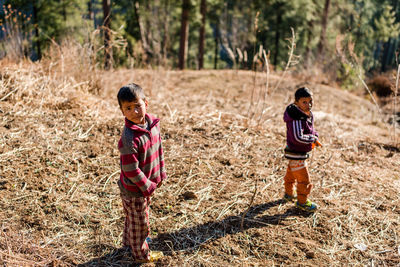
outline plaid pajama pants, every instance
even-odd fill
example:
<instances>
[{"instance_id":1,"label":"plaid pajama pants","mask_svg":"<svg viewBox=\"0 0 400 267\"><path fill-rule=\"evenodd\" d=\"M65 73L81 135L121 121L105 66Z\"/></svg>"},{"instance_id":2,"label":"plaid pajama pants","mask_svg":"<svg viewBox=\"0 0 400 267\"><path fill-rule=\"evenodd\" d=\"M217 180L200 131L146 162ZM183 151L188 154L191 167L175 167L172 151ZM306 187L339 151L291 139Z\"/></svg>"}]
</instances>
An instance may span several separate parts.
<instances>
[{"instance_id":1,"label":"plaid pajama pants","mask_svg":"<svg viewBox=\"0 0 400 267\"><path fill-rule=\"evenodd\" d=\"M125 222L123 236L123 246L130 246L134 259L137 260L148 259L150 250L146 239L149 235L150 231L149 224L149 213L150 197L129 197L121 194L122 204L123 202L123 208L125 215Z\"/></svg>"}]
</instances>

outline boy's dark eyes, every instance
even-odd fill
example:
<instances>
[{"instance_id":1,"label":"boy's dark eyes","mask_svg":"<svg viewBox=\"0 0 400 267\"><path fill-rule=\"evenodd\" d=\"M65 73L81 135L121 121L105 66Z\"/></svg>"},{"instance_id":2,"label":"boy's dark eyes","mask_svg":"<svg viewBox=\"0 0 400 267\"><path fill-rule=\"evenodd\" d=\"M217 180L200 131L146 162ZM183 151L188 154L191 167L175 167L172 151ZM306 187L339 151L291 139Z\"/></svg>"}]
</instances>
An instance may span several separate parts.
<instances>
[{"instance_id":1,"label":"boy's dark eyes","mask_svg":"<svg viewBox=\"0 0 400 267\"><path fill-rule=\"evenodd\" d=\"M135 105L137 106L132 106L126 107L126 110L137 109L143 108L142 107L142 105Z\"/></svg>"}]
</instances>

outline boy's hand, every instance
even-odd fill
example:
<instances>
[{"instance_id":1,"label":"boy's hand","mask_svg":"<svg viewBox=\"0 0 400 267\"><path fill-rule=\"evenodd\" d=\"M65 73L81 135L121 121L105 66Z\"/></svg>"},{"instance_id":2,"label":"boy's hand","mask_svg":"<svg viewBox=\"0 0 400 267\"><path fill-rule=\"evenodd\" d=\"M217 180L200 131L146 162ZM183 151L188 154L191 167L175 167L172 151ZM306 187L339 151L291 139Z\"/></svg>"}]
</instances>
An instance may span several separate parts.
<instances>
[{"instance_id":1,"label":"boy's hand","mask_svg":"<svg viewBox=\"0 0 400 267\"><path fill-rule=\"evenodd\" d=\"M312 149L314 149L316 147L322 147L322 144L318 141L320 140L316 140L313 144L312 142Z\"/></svg>"},{"instance_id":2,"label":"boy's hand","mask_svg":"<svg viewBox=\"0 0 400 267\"><path fill-rule=\"evenodd\" d=\"M322 147L322 144L318 141L320 140L316 140L315 144L317 145L315 146Z\"/></svg>"}]
</instances>

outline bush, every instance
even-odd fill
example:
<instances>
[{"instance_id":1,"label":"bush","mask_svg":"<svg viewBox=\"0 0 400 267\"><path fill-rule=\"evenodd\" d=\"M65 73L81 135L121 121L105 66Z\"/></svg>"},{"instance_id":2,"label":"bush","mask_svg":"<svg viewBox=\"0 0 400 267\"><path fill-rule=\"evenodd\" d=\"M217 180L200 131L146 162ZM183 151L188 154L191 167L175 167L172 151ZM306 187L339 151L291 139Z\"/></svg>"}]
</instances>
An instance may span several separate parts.
<instances>
[{"instance_id":1,"label":"bush","mask_svg":"<svg viewBox=\"0 0 400 267\"><path fill-rule=\"evenodd\" d=\"M355 68L350 64L346 62L342 62L339 67L337 71L337 81L343 89L352 90L359 87L360 85L360 81L357 72L356 68Z\"/></svg>"},{"instance_id":2,"label":"bush","mask_svg":"<svg viewBox=\"0 0 400 267\"><path fill-rule=\"evenodd\" d=\"M389 96L393 93L392 84L392 83L389 78L383 75L378 75L380 76L376 76L369 81L368 84L369 87L371 91L376 93L377 96L381 97L385 97Z\"/></svg>"}]
</instances>

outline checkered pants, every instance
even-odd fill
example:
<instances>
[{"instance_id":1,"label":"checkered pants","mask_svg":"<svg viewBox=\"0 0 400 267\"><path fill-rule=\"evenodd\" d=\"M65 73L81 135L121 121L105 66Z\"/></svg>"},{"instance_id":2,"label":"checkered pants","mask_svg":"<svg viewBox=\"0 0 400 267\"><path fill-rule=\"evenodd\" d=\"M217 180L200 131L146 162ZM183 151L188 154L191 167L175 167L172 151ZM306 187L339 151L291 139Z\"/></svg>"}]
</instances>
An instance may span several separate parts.
<instances>
[{"instance_id":1,"label":"checkered pants","mask_svg":"<svg viewBox=\"0 0 400 267\"><path fill-rule=\"evenodd\" d=\"M135 260L148 259L149 255L149 247L146 239L149 235L150 231L149 224L149 213L150 197L129 197L122 194L121 195L122 202L125 215L125 222L123 236L123 245L131 248L132 253Z\"/></svg>"}]
</instances>

